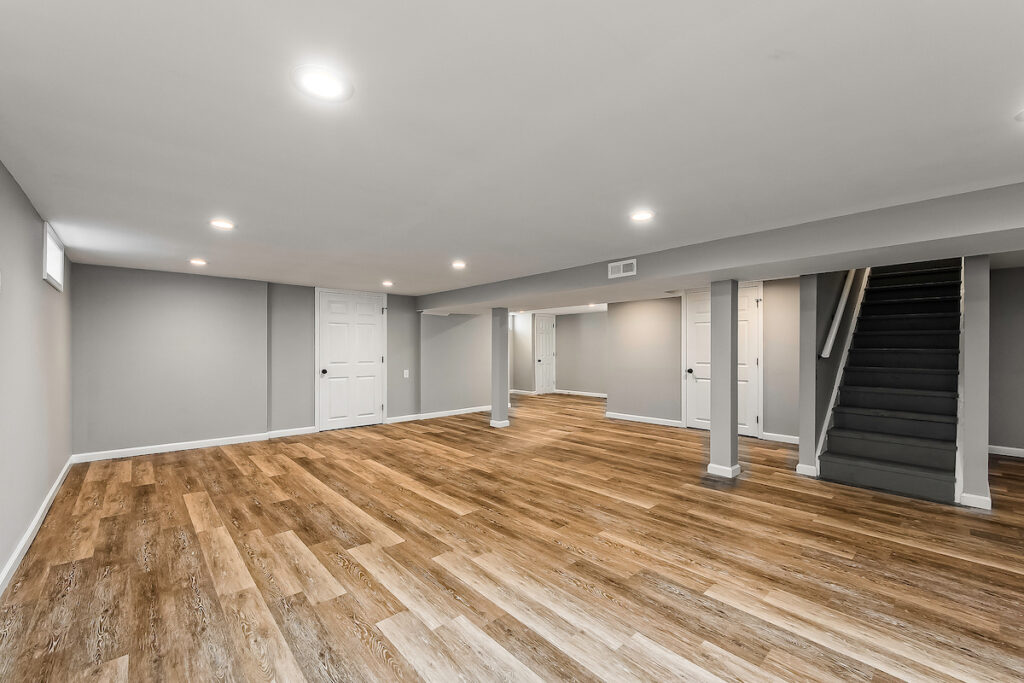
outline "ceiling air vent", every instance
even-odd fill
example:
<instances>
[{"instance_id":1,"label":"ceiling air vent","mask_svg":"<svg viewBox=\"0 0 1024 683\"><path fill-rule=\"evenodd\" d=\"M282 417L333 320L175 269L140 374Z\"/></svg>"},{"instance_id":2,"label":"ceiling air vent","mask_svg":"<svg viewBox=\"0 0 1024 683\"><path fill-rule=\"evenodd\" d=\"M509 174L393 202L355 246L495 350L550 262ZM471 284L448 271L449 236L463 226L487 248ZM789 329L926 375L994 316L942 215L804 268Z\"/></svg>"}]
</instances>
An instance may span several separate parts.
<instances>
[{"instance_id":1,"label":"ceiling air vent","mask_svg":"<svg viewBox=\"0 0 1024 683\"><path fill-rule=\"evenodd\" d=\"M637 274L637 259L629 259L608 264L608 279L632 276Z\"/></svg>"}]
</instances>

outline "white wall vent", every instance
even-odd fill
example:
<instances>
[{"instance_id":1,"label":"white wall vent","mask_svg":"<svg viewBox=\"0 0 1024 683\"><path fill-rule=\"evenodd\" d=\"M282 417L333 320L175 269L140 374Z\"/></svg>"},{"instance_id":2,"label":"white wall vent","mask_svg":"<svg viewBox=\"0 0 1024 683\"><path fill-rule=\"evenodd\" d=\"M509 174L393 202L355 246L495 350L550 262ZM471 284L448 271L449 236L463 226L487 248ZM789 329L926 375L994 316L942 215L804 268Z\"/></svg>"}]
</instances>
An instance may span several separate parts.
<instances>
[{"instance_id":1,"label":"white wall vent","mask_svg":"<svg viewBox=\"0 0 1024 683\"><path fill-rule=\"evenodd\" d=\"M637 274L637 259L629 259L608 264L608 279L632 276Z\"/></svg>"}]
</instances>

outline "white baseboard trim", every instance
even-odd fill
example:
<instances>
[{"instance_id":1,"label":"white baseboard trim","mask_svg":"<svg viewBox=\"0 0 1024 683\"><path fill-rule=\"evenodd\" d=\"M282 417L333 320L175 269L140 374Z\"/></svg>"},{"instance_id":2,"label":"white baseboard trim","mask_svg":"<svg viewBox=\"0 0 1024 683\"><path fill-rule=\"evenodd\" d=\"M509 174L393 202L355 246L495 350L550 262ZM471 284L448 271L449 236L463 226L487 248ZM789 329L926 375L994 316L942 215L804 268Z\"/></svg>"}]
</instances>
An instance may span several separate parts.
<instances>
[{"instance_id":1,"label":"white baseboard trim","mask_svg":"<svg viewBox=\"0 0 1024 683\"><path fill-rule=\"evenodd\" d=\"M710 463L707 468L708 473L717 476L729 478L736 478L740 473L740 468L739 464L729 467L712 463Z\"/></svg>"},{"instance_id":2,"label":"white baseboard trim","mask_svg":"<svg viewBox=\"0 0 1024 683\"><path fill-rule=\"evenodd\" d=\"M64 481L73 463L70 457L58 475L54 483L42 502L36 514L30 523L28 528L0 573L0 595L5 591L16 570L32 543L56 495Z\"/></svg>"},{"instance_id":3,"label":"white baseboard trim","mask_svg":"<svg viewBox=\"0 0 1024 683\"><path fill-rule=\"evenodd\" d=\"M665 426L684 427L682 420L675 420L642 416L612 412L606 412L606 417L610 419L617 419Z\"/></svg>"},{"instance_id":4,"label":"white baseboard trim","mask_svg":"<svg viewBox=\"0 0 1024 683\"><path fill-rule=\"evenodd\" d=\"M556 388L554 393L559 394L601 398L607 399L607 393L588 392L569 390L562 390Z\"/></svg>"},{"instance_id":5,"label":"white baseboard trim","mask_svg":"<svg viewBox=\"0 0 1024 683\"><path fill-rule=\"evenodd\" d=\"M529 395L536 395L536 391L520 390L514 389L510 389L510 394Z\"/></svg>"},{"instance_id":6,"label":"white baseboard trim","mask_svg":"<svg viewBox=\"0 0 1024 683\"><path fill-rule=\"evenodd\" d=\"M762 439L765 440L778 442L797 445L799 442L799 437L794 435L781 434L764 432L762 434Z\"/></svg>"},{"instance_id":7,"label":"white baseboard trim","mask_svg":"<svg viewBox=\"0 0 1024 683\"><path fill-rule=\"evenodd\" d=\"M510 422L507 418L506 420L500 420L502 421L490 420L490 426L494 428L504 428L510 426Z\"/></svg>"},{"instance_id":8,"label":"white baseboard trim","mask_svg":"<svg viewBox=\"0 0 1024 683\"><path fill-rule=\"evenodd\" d=\"M1004 446L990 445L988 450L991 454L1024 458L1024 448Z\"/></svg>"},{"instance_id":9,"label":"white baseboard trim","mask_svg":"<svg viewBox=\"0 0 1024 683\"><path fill-rule=\"evenodd\" d=\"M796 472L801 475L816 478L818 477L818 473L816 465L804 464L802 463L797 465Z\"/></svg>"},{"instance_id":10,"label":"white baseboard trim","mask_svg":"<svg viewBox=\"0 0 1024 683\"><path fill-rule=\"evenodd\" d=\"M384 422L388 424L445 417L478 412L487 412L491 410L491 406L487 405L451 410L392 417L386 418Z\"/></svg>"},{"instance_id":11,"label":"white baseboard trim","mask_svg":"<svg viewBox=\"0 0 1024 683\"><path fill-rule=\"evenodd\" d=\"M94 461L172 452L225 445L267 440L269 436L269 432L251 434L200 440L155 445L134 447L102 451L74 454L70 457L72 463L92 462Z\"/></svg>"},{"instance_id":12,"label":"white baseboard trim","mask_svg":"<svg viewBox=\"0 0 1024 683\"><path fill-rule=\"evenodd\" d=\"M267 434L268 439L288 437L314 433L318 431L316 426L309 426L307 427L295 428L269 431Z\"/></svg>"},{"instance_id":13,"label":"white baseboard trim","mask_svg":"<svg viewBox=\"0 0 1024 683\"><path fill-rule=\"evenodd\" d=\"M992 509L991 497L972 494L962 493L960 499L960 505L988 510Z\"/></svg>"}]
</instances>

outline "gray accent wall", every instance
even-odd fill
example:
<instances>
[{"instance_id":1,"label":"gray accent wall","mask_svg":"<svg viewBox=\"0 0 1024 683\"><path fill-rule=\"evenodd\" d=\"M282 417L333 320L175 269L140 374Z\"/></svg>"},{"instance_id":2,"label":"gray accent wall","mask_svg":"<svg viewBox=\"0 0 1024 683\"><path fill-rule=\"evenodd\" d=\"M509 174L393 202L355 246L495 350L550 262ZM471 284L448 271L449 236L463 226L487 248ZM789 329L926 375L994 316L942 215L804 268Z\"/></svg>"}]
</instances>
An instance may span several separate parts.
<instances>
[{"instance_id":1,"label":"gray accent wall","mask_svg":"<svg viewBox=\"0 0 1024 683\"><path fill-rule=\"evenodd\" d=\"M556 315L556 385L558 390L594 393L607 393L607 384L606 379L608 363L607 344L607 312L602 312Z\"/></svg>"},{"instance_id":2,"label":"gray accent wall","mask_svg":"<svg viewBox=\"0 0 1024 683\"><path fill-rule=\"evenodd\" d=\"M991 271L990 308L991 326L990 337L990 441L992 445L1017 448L1024 448L1024 422L1021 418L1021 406L1024 402L1024 354L1021 349L1024 338L1024 267Z\"/></svg>"},{"instance_id":3,"label":"gray accent wall","mask_svg":"<svg viewBox=\"0 0 1024 683\"><path fill-rule=\"evenodd\" d=\"M814 350L816 361L815 404L815 445L820 439L822 432L829 427L825 423L837 376L841 372L842 352L845 342L850 330L857 322L854 316L856 295L863 286L867 273L866 269L859 269L856 274L835 340L832 353L829 358L821 358L820 354L825 344L847 275L846 271L817 274L816 322L816 339Z\"/></svg>"},{"instance_id":4,"label":"gray accent wall","mask_svg":"<svg viewBox=\"0 0 1024 683\"><path fill-rule=\"evenodd\" d=\"M764 431L768 433L795 436L799 435L799 360L800 292L799 277L763 282L763 361Z\"/></svg>"},{"instance_id":5,"label":"gray accent wall","mask_svg":"<svg viewBox=\"0 0 1024 683\"><path fill-rule=\"evenodd\" d=\"M533 325L533 314L516 314L512 316L512 331L513 343L511 351L512 359L512 389L522 391L534 391L536 375L535 364Z\"/></svg>"},{"instance_id":6,"label":"gray accent wall","mask_svg":"<svg viewBox=\"0 0 1024 683\"><path fill-rule=\"evenodd\" d=\"M5 167L0 164L0 502L0 570L12 559L18 545L71 454L71 402L70 299L75 286L73 274L66 274L64 293L58 292L42 279L43 249L43 222L24 193Z\"/></svg>"},{"instance_id":7,"label":"gray accent wall","mask_svg":"<svg viewBox=\"0 0 1024 683\"><path fill-rule=\"evenodd\" d=\"M75 454L267 432L268 402L268 283L204 276L74 264L71 275L76 284L72 291L72 443Z\"/></svg>"},{"instance_id":8,"label":"gray accent wall","mask_svg":"<svg viewBox=\"0 0 1024 683\"><path fill-rule=\"evenodd\" d=\"M269 391L268 423L270 431L314 426L315 419L314 397L315 367L315 288L270 283L268 287L268 361Z\"/></svg>"},{"instance_id":9,"label":"gray accent wall","mask_svg":"<svg viewBox=\"0 0 1024 683\"><path fill-rule=\"evenodd\" d=\"M387 366L388 370L387 385L387 417L394 417L418 414L420 410L420 313L415 309L415 297L395 295L387 295ZM404 377L404 370L409 370L409 378Z\"/></svg>"},{"instance_id":10,"label":"gray accent wall","mask_svg":"<svg viewBox=\"0 0 1024 683\"><path fill-rule=\"evenodd\" d=\"M420 413L430 413L490 405L491 353L490 337L491 331L491 315L421 315L421 388Z\"/></svg>"},{"instance_id":11,"label":"gray accent wall","mask_svg":"<svg viewBox=\"0 0 1024 683\"><path fill-rule=\"evenodd\" d=\"M674 420L681 420L681 300L678 296L669 298L609 304L607 316L607 412Z\"/></svg>"}]
</instances>

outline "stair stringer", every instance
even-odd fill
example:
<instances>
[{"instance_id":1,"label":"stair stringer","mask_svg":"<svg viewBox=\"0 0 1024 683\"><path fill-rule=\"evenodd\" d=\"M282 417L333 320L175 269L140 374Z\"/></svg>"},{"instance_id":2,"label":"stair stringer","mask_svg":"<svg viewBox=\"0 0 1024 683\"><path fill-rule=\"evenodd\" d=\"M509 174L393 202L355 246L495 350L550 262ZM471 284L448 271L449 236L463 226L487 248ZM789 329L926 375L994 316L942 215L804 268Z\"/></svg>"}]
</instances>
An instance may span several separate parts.
<instances>
[{"instance_id":1,"label":"stair stringer","mask_svg":"<svg viewBox=\"0 0 1024 683\"><path fill-rule=\"evenodd\" d=\"M959 356L958 367L957 416L954 497L955 503L961 503L963 491L963 439L964 389L964 332L965 310L964 260L961 259L960 315L958 352Z\"/></svg>"},{"instance_id":2,"label":"stair stringer","mask_svg":"<svg viewBox=\"0 0 1024 683\"><path fill-rule=\"evenodd\" d=\"M828 406L822 431L817 444L815 456L815 476L820 476L820 457L825 449L828 432L832 428L834 420L834 409L837 404L846 369L853 338L859 321L861 308L871 273L871 267L864 269L863 277L855 297L854 310L851 324L843 341L843 347L835 382Z\"/></svg>"}]
</instances>

